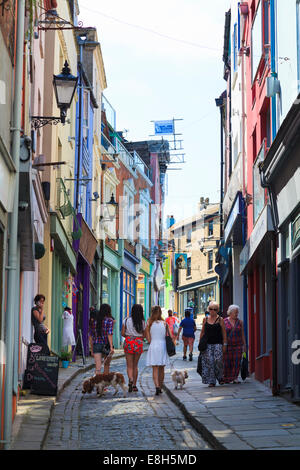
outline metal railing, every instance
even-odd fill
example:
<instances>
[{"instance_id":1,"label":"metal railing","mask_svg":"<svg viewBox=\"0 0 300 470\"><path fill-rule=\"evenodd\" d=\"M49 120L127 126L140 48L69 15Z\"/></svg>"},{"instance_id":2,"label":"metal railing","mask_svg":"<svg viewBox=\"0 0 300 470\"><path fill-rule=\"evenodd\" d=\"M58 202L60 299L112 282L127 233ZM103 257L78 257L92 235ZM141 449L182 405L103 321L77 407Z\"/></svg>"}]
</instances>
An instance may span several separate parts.
<instances>
[{"instance_id":1,"label":"metal railing","mask_svg":"<svg viewBox=\"0 0 300 470\"><path fill-rule=\"evenodd\" d=\"M106 97L102 94L102 110L105 111L107 121L114 130L116 129L116 112L109 102Z\"/></svg>"}]
</instances>

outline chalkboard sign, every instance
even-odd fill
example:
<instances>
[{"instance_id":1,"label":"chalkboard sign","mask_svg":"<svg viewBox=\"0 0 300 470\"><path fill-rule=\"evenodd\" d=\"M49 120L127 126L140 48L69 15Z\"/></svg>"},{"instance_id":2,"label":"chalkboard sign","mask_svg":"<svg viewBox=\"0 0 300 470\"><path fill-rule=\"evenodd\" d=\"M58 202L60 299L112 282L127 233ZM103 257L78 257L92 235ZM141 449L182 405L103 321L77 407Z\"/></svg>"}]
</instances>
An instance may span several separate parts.
<instances>
[{"instance_id":1,"label":"chalkboard sign","mask_svg":"<svg viewBox=\"0 0 300 470\"><path fill-rule=\"evenodd\" d=\"M31 387L31 393L39 395L56 396L57 392L58 373L59 367L59 358L57 357L47 356L41 355L35 357L35 361L32 369L32 373L33 377Z\"/></svg>"},{"instance_id":2,"label":"chalkboard sign","mask_svg":"<svg viewBox=\"0 0 300 470\"><path fill-rule=\"evenodd\" d=\"M33 373L32 375L33 368L35 361L36 356L45 355L49 357L48 354L48 347L43 344L31 343L28 345L27 360L27 364L24 376L23 385L23 389L30 389L32 383L33 377Z\"/></svg>"}]
</instances>

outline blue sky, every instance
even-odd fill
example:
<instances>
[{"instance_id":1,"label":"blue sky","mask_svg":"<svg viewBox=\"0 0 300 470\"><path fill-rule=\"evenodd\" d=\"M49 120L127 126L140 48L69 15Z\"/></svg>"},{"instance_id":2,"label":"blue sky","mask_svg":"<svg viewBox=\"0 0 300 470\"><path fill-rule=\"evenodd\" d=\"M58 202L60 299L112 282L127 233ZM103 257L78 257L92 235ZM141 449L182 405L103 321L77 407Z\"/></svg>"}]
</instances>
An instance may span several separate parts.
<instances>
[{"instance_id":1,"label":"blue sky","mask_svg":"<svg viewBox=\"0 0 300 470\"><path fill-rule=\"evenodd\" d=\"M173 215L177 221L196 212L200 196L209 197L211 202L220 202L220 115L214 100L226 89L226 83L223 79L223 64L222 60L225 13L230 7L230 0L217 0L213 2L205 2L201 0L143 0L111 0L107 2L79 0L80 18L86 26L96 26L102 50L108 86L104 93L117 112L117 130L128 130L127 141L148 140L154 132L153 120L184 119L176 123L176 132L182 133L183 145L186 163L181 165L173 164L168 168L182 168L178 171L170 169L167 173L167 195L164 215Z\"/></svg>"}]
</instances>

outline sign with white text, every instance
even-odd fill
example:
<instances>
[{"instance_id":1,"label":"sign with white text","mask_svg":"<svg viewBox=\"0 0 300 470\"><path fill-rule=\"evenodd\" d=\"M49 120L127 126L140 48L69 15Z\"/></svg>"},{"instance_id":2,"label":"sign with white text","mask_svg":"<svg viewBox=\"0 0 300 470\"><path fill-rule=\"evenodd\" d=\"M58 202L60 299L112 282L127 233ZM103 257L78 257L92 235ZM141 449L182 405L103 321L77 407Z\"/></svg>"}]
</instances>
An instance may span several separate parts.
<instances>
[{"instance_id":1,"label":"sign with white text","mask_svg":"<svg viewBox=\"0 0 300 470\"><path fill-rule=\"evenodd\" d=\"M155 135L161 135L174 134L174 121L172 120L166 120L164 121L155 121L154 123L155 131Z\"/></svg>"}]
</instances>

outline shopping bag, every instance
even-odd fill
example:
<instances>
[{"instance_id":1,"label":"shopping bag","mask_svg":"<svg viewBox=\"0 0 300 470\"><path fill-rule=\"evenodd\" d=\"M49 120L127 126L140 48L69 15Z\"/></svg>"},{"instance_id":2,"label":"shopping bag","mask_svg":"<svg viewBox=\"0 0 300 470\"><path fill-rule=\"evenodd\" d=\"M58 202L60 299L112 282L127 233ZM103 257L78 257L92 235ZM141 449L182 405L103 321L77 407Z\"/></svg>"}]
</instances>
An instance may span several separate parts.
<instances>
[{"instance_id":1,"label":"shopping bag","mask_svg":"<svg viewBox=\"0 0 300 470\"><path fill-rule=\"evenodd\" d=\"M201 377L202 375L202 357L201 352L198 357L197 372Z\"/></svg>"},{"instance_id":2,"label":"shopping bag","mask_svg":"<svg viewBox=\"0 0 300 470\"><path fill-rule=\"evenodd\" d=\"M246 353L243 353L241 363L241 377L243 381L247 378L249 374L248 369L248 360L246 356Z\"/></svg>"}]
</instances>

